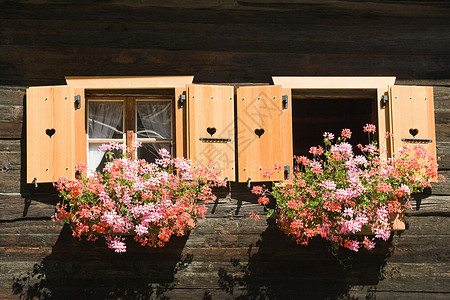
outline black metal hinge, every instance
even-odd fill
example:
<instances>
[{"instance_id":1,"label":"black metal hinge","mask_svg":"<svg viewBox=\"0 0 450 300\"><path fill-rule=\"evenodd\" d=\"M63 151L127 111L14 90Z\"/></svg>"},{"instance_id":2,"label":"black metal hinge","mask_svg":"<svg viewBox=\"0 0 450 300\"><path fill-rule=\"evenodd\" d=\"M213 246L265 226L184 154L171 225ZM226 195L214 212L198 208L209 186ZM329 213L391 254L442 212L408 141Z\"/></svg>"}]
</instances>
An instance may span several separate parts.
<instances>
[{"instance_id":1,"label":"black metal hinge","mask_svg":"<svg viewBox=\"0 0 450 300\"><path fill-rule=\"evenodd\" d=\"M381 98L381 108L386 108L387 103L389 99L389 96L387 95L382 95Z\"/></svg>"},{"instance_id":2,"label":"black metal hinge","mask_svg":"<svg viewBox=\"0 0 450 300\"><path fill-rule=\"evenodd\" d=\"M289 99L288 95L282 95L282 108L284 109L288 109L288 99Z\"/></svg>"},{"instance_id":3,"label":"black metal hinge","mask_svg":"<svg viewBox=\"0 0 450 300\"><path fill-rule=\"evenodd\" d=\"M186 101L186 95L184 94L180 94L178 100L178 104L179 108L183 108Z\"/></svg>"},{"instance_id":4,"label":"black metal hinge","mask_svg":"<svg viewBox=\"0 0 450 300\"><path fill-rule=\"evenodd\" d=\"M290 178L290 167L289 165L285 165L284 168L284 178L287 180L291 179Z\"/></svg>"},{"instance_id":5,"label":"black metal hinge","mask_svg":"<svg viewBox=\"0 0 450 300\"><path fill-rule=\"evenodd\" d=\"M74 98L74 106L76 110L79 109L81 109L81 95L75 95Z\"/></svg>"}]
</instances>

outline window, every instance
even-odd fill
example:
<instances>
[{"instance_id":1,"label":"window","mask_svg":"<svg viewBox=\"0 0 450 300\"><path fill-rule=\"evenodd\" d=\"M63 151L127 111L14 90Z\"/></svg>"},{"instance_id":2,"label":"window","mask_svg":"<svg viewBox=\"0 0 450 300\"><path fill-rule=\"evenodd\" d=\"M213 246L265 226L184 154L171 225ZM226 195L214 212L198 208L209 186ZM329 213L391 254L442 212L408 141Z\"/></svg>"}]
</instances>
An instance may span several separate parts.
<instances>
[{"instance_id":1,"label":"window","mask_svg":"<svg viewBox=\"0 0 450 300\"><path fill-rule=\"evenodd\" d=\"M435 137L432 87L394 86L395 77L273 77L274 86L210 85L192 84L193 76L174 76L170 77L82 77L66 78L67 85L61 86L31 87L27 90L26 111L27 183L54 182L61 176L74 179L76 162L87 162L92 169L101 170L104 163L104 154L97 151L99 145L111 141L129 145L138 140L144 145L134 155L152 162L157 156L157 149L166 148L173 156L190 158L196 166L207 165L211 160L228 180L242 182L263 180L262 171L281 162L288 173L292 162L292 150L297 154L307 151L306 146L315 142L307 134L315 128L322 130L318 125L333 129L343 126L360 127L362 122L377 123L380 145L388 149L388 155L394 156L397 149L403 142L425 144L431 154L435 154ZM387 130L395 135L386 140L382 136ZM354 122L344 126L344 122Z\"/></svg>"},{"instance_id":2,"label":"window","mask_svg":"<svg viewBox=\"0 0 450 300\"><path fill-rule=\"evenodd\" d=\"M158 156L159 149L163 148L171 152L173 131L172 112L172 102L165 100L150 100L138 99L136 102L136 140L141 142L142 146L137 151L137 157L150 161L154 161Z\"/></svg>"},{"instance_id":3,"label":"window","mask_svg":"<svg viewBox=\"0 0 450 300\"><path fill-rule=\"evenodd\" d=\"M126 143L124 131L124 100L108 100L88 100L88 126L88 166L91 171L101 171L106 161L105 153L99 149L99 146L104 143L115 142L122 144ZM116 155L120 155L120 153L116 153Z\"/></svg>"},{"instance_id":4,"label":"window","mask_svg":"<svg viewBox=\"0 0 450 300\"><path fill-rule=\"evenodd\" d=\"M116 97L97 95L87 96L87 159L89 170L98 172L102 170L106 161L105 153L98 149L100 145L105 143L114 142L121 144L126 144L129 148L134 141L138 141L143 144L133 155L140 159L144 159L152 163L158 156L159 149L163 148L171 152L173 143L173 98L166 95L126 96L120 96ZM116 157L120 155L120 151L116 151Z\"/></svg>"}]
</instances>

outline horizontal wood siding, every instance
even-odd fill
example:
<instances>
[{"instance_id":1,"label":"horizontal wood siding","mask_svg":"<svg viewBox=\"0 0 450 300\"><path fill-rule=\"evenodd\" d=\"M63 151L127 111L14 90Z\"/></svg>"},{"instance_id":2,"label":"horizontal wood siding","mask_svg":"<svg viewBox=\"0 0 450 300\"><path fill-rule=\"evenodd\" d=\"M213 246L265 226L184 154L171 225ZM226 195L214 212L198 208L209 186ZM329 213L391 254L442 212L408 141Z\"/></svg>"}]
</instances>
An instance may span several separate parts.
<instances>
[{"instance_id":1,"label":"horizontal wood siding","mask_svg":"<svg viewBox=\"0 0 450 300\"><path fill-rule=\"evenodd\" d=\"M163 249L141 248L128 238L128 252L123 255L115 254L100 241L92 243L79 241L71 236L70 228L51 222L50 217L54 210L54 199L41 195L30 201L25 217L23 211L24 199L20 197L0 197L1 220L0 225L0 299L45 295L51 295L56 298L78 297L97 298L120 298L131 294L134 298L156 296L159 292L159 297L197 299L206 295L212 299L245 299L255 297L285 299L337 297L385 297L400 296L444 298L449 296L449 264L450 254L448 249L450 208L448 196L431 196L420 201L420 209L407 211L407 231L394 235L390 242L381 242L373 252L361 251L357 254L341 253L342 257L349 254L352 258L351 268L345 269L326 249L323 241L314 241L307 247L297 245L278 231L272 222L263 217L260 221L251 220L247 215L251 210L264 215L262 208L248 198L244 201L234 200L227 197L209 205L206 219L199 221L198 226L188 237L176 238ZM233 188L244 190L246 186Z\"/></svg>"},{"instance_id":2,"label":"horizontal wood siding","mask_svg":"<svg viewBox=\"0 0 450 300\"><path fill-rule=\"evenodd\" d=\"M163 6L148 3L135 7L122 1L114 5L85 3L78 6L76 1L66 1L65 6L48 1L39 1L43 3L21 3L3 2L0 7L0 84L51 85L63 83L64 76L97 75L195 75L196 82L270 82L271 76L358 75L392 75L401 78L450 79L450 37L448 33L450 6L442 1L414 1L410 3L394 3L390 1L379 1L365 5L352 1L335 1L320 5L313 1L289 1L283 4L267 1L225 1L213 4L209 9L198 9L207 4L199 5L193 1L185 1Z\"/></svg>"},{"instance_id":3,"label":"horizontal wood siding","mask_svg":"<svg viewBox=\"0 0 450 300\"><path fill-rule=\"evenodd\" d=\"M307 247L299 246L281 234L244 185L232 184L231 194L223 190L218 191L220 200L208 205L207 215L187 237L175 239L162 249L142 248L129 241L127 254L116 255L101 241L90 243L73 239L69 227L50 221L58 200L52 186L41 184L37 193L32 185L25 184L26 155L24 109L25 89L30 86L64 84L64 76L128 75L133 76L193 75L196 83L209 82L270 83L273 75L284 76L398 76L397 84L434 86L437 149L441 173L450 177L450 21L450 5L443 1L323 1L295 0L282 2L261 0L138 1L132 3L126 0L90 2L38 0L34 1L0 2L0 299L34 298L137 299L141 298L182 299L283 299L362 298L394 299L417 298L449 299L450 295L450 251L448 246L450 227L450 189L448 184L435 183L431 195L425 193L413 202L413 209L406 212L406 231L395 234L389 242L380 242L375 251L352 254L351 268L345 268L327 250L320 239ZM260 214L262 220L254 221L249 218L250 210Z\"/></svg>"}]
</instances>

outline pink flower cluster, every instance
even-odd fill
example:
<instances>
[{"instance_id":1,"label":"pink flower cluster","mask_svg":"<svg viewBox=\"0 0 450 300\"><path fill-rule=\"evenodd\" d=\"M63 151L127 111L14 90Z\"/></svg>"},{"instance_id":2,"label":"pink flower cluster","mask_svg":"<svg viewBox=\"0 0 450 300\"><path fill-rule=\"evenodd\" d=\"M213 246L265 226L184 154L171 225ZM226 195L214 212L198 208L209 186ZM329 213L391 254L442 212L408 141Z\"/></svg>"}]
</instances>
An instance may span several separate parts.
<instances>
[{"instance_id":1,"label":"pink flower cluster","mask_svg":"<svg viewBox=\"0 0 450 300\"><path fill-rule=\"evenodd\" d=\"M339 138L333 143L334 135L328 132L324 133L324 147L318 146L309 148L313 158L295 157L297 163L292 182L275 186L270 192L264 187L253 187L253 193L259 195L259 204L264 205L269 203L267 194L271 194L277 201L274 209L267 207L270 216L275 217L279 228L293 237L298 243L307 245L311 237L320 236L343 247L356 251L363 247L371 251L375 246L375 239L389 240L391 232L391 217L402 212L408 206L412 194L430 186L430 178L437 178L437 165L433 156L428 155L422 146L418 145L412 149L406 145L399 150L400 156L396 158L383 158L375 142L358 146L361 155L355 153L351 144L347 142L352 133L349 129L343 129ZM372 134L376 132L375 124L366 124L362 131ZM363 232L373 233L374 238L359 235Z\"/></svg>"},{"instance_id":2,"label":"pink flower cluster","mask_svg":"<svg viewBox=\"0 0 450 300\"><path fill-rule=\"evenodd\" d=\"M174 235L181 236L194 227L198 216L203 217L206 210L206 206L198 204L198 199L207 202L215 199L211 187L216 186L224 186L225 182L219 179L219 171L209 168L194 168L189 160L178 158L172 158L164 148L159 152L161 158L152 163L127 157L128 149L124 148L122 144L112 143L100 146L102 151L121 150L126 150L121 158L114 158L106 164L103 174L95 174L86 178L80 178L69 181L65 177L61 177L56 186L60 194L70 205L70 211L67 211L67 205L57 205L54 221L63 221L72 225L73 235L79 238L85 237L89 240L96 240L100 236L104 237L109 248L113 249L119 253L127 251L123 235L134 235L137 242L154 247L162 247ZM86 171L85 166L80 164L77 168Z\"/></svg>"}]
</instances>

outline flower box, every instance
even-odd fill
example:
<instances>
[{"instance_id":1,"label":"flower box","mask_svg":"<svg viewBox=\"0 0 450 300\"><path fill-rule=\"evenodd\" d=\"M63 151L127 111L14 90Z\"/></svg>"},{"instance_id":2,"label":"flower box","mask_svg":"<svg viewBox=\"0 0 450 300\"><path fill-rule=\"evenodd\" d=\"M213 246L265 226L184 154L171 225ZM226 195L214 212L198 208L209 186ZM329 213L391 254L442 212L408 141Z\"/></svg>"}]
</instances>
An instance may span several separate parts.
<instances>
[{"instance_id":1,"label":"flower box","mask_svg":"<svg viewBox=\"0 0 450 300\"><path fill-rule=\"evenodd\" d=\"M120 144L112 143L100 146L102 150L106 151L108 161L102 173L95 173L86 178L80 178L70 181L61 176L56 186L66 203L58 204L54 220L69 223L75 237L93 240L103 237L106 241L109 247L117 252L126 252L124 236L131 235L139 243L153 247L163 247L173 235L182 236L186 234L195 227L198 217L203 217L207 208L198 201L207 202L216 198L212 193L212 186L224 186L224 182L218 178L219 172L209 168L194 168L189 160L172 158L164 148L159 151L161 159L157 159L155 163L149 163L144 160L130 159L131 150ZM126 151L119 159L114 157L113 150L122 150ZM77 170L85 172L87 166L79 165Z\"/></svg>"},{"instance_id":2,"label":"flower box","mask_svg":"<svg viewBox=\"0 0 450 300\"><path fill-rule=\"evenodd\" d=\"M437 177L437 165L433 156L427 154L424 147L417 145L413 148L406 145L398 150L399 157L386 159L376 142L370 142L371 135L375 133L375 126L370 123L363 127L369 138L369 145L358 145L360 154L355 152L352 145L347 142L352 133L349 129L343 129L339 138L334 141L334 135L328 132L324 133L324 146L315 146L310 148L311 158L304 156L296 157L296 168L291 182L275 185L271 191L260 186L255 186L252 191L259 196L258 202L262 205L269 204L269 194L277 200L274 208L268 208L269 216L275 218L280 229L291 236L300 244L307 245L311 237L320 236L332 242L335 248L342 246L357 251L361 246L369 250L375 248L375 238L387 240L392 231L405 230L405 208L410 207L411 194L422 191L426 187L431 187L430 180Z\"/></svg>"}]
</instances>

